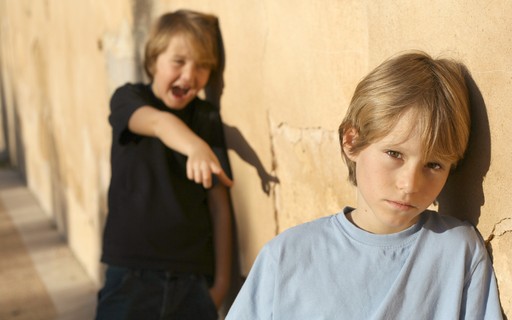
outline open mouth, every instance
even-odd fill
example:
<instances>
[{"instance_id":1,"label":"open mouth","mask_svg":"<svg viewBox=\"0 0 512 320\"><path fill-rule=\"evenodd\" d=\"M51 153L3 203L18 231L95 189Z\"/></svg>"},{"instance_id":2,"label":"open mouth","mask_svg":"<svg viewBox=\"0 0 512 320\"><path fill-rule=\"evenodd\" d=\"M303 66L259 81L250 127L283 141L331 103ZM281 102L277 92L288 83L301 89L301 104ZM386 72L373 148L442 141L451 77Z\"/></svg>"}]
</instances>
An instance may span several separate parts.
<instances>
[{"instance_id":1,"label":"open mouth","mask_svg":"<svg viewBox=\"0 0 512 320\"><path fill-rule=\"evenodd\" d=\"M178 86L173 86L171 90L173 95L178 98L182 98L189 92L190 88L182 88Z\"/></svg>"}]
</instances>

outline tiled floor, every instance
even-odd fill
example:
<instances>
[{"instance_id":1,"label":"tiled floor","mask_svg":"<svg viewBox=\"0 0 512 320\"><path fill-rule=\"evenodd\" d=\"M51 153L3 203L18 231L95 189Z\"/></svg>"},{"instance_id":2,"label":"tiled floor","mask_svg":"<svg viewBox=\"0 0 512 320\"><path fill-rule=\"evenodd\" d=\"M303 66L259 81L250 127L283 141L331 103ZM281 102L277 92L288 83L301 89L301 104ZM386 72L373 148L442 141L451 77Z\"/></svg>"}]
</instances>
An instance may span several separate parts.
<instances>
[{"instance_id":1,"label":"tiled floor","mask_svg":"<svg viewBox=\"0 0 512 320\"><path fill-rule=\"evenodd\" d=\"M76 260L63 239L57 232L50 219L40 208L35 198L25 186L22 180L16 172L8 169L0 169L0 320L45 320L49 319L68 320L93 319L97 289Z\"/></svg>"}]
</instances>

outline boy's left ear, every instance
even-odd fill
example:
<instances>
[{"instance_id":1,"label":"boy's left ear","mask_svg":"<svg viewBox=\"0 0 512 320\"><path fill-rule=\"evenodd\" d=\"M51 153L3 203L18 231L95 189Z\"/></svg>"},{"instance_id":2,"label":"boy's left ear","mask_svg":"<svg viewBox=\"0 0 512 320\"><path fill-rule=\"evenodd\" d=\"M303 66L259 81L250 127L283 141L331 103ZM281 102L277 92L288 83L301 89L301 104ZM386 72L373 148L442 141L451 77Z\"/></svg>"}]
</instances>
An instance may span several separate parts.
<instances>
[{"instance_id":1,"label":"boy's left ear","mask_svg":"<svg viewBox=\"0 0 512 320\"><path fill-rule=\"evenodd\" d=\"M353 148L358 136L357 130L354 128L348 128L343 134L343 138L342 145L343 151L347 157L351 160L355 162L358 155L353 152L352 153Z\"/></svg>"}]
</instances>

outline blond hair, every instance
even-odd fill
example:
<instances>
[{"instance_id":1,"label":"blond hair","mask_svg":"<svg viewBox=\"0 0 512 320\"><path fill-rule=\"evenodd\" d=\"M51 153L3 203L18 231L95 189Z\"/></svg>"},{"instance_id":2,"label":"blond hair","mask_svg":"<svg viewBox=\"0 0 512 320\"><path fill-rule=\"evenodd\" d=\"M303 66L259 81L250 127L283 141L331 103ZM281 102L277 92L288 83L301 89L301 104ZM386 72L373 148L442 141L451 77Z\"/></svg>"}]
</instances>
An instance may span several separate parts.
<instances>
[{"instance_id":1,"label":"blond hair","mask_svg":"<svg viewBox=\"0 0 512 320\"><path fill-rule=\"evenodd\" d=\"M191 47L194 55L194 59L200 63L208 66L214 72L219 63L219 29L218 20L216 16L188 10L180 10L162 15L154 24L149 34L145 49L144 66L145 71L149 78L152 80L155 72L155 66L158 56L166 50L172 37L176 35L182 35Z\"/></svg>"},{"instance_id":2,"label":"blond hair","mask_svg":"<svg viewBox=\"0 0 512 320\"><path fill-rule=\"evenodd\" d=\"M413 124L420 130L424 160L432 156L449 162L454 165L463 158L469 138L470 124L468 93L464 76L466 71L462 64L448 59L434 59L424 52L412 51L391 58L381 64L367 75L357 86L345 117L339 128L339 135L343 157L349 169L349 181L357 185L355 171L356 165L345 153L343 136L349 130L355 130L357 137L348 152L356 154L372 143L376 142L387 135L406 111L413 110L417 121Z\"/></svg>"}]
</instances>

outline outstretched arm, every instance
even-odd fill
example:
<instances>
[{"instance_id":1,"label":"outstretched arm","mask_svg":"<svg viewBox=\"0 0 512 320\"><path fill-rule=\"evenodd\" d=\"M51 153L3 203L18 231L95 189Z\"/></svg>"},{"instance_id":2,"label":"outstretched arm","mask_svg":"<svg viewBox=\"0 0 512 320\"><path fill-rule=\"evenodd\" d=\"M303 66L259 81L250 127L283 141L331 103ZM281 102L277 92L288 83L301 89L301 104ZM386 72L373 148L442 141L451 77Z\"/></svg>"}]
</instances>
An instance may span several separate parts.
<instances>
[{"instance_id":1,"label":"outstretched arm","mask_svg":"<svg viewBox=\"0 0 512 320\"><path fill-rule=\"evenodd\" d=\"M211 296L218 310L219 309L229 289L230 284L230 280L232 260L232 224L230 206L227 188L220 184L218 184L208 191L208 203L210 210L213 229L213 233L215 256L215 274L214 283L210 291Z\"/></svg>"},{"instance_id":2,"label":"outstretched arm","mask_svg":"<svg viewBox=\"0 0 512 320\"><path fill-rule=\"evenodd\" d=\"M186 124L173 114L161 111L149 106L144 106L137 109L130 118L128 126L131 131L138 134L158 138L168 147L187 156L187 177L197 183L202 184L206 189L212 186L212 174L216 174L223 185L230 187L232 182L222 169L217 158L207 143L195 134Z\"/></svg>"}]
</instances>

